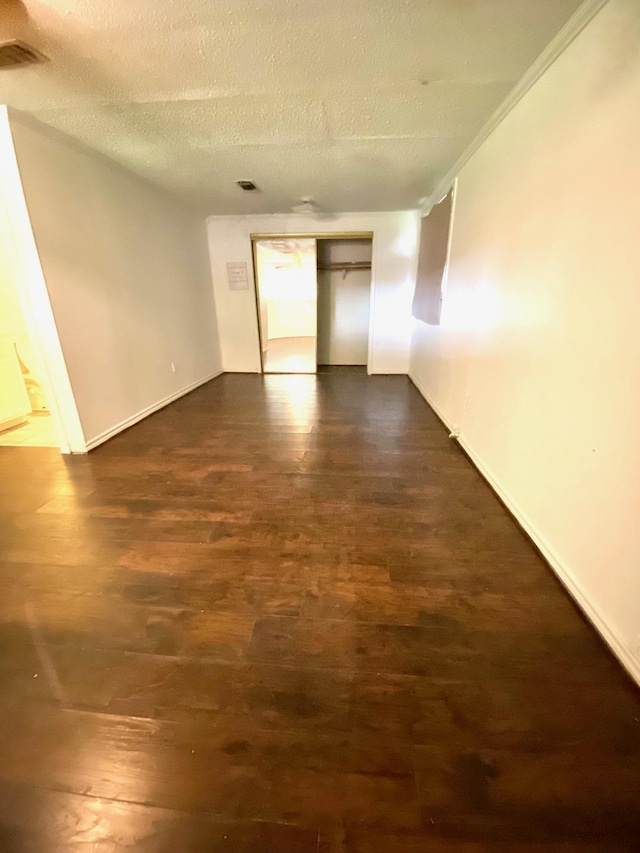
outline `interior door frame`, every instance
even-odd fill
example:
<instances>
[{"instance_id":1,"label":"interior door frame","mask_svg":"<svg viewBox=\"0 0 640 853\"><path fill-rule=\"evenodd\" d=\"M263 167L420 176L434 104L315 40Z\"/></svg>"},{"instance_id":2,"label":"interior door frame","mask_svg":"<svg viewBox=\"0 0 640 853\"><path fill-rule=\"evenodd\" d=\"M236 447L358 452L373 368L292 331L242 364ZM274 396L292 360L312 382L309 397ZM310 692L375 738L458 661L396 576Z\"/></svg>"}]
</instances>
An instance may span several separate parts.
<instances>
[{"instance_id":1,"label":"interior door frame","mask_svg":"<svg viewBox=\"0 0 640 853\"><path fill-rule=\"evenodd\" d=\"M250 235L254 283L254 294L258 328L258 340L261 373L265 373L264 369L263 348L263 334L261 324L257 260L256 255L256 243L260 241L296 239L334 240L371 240L373 245L374 231L354 231L352 232L326 232L252 233ZM370 305L369 326L369 339L367 373L369 373L369 363L371 359L371 327L373 316L372 305ZM370 292L370 300L373 300L373 252L372 261Z\"/></svg>"}]
</instances>

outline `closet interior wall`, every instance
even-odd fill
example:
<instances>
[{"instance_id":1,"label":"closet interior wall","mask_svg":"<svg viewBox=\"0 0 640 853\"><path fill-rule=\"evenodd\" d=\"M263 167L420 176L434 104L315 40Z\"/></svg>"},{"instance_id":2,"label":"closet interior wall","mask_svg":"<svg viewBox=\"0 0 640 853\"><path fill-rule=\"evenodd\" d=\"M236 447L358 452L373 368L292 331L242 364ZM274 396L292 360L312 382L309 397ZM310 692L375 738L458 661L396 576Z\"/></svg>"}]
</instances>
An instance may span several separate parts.
<instances>
[{"instance_id":1,"label":"closet interior wall","mask_svg":"<svg viewBox=\"0 0 640 853\"><path fill-rule=\"evenodd\" d=\"M317 243L318 273L318 322L317 355L318 365L367 365L369 345L371 282L372 241L368 239L319 239Z\"/></svg>"}]
</instances>

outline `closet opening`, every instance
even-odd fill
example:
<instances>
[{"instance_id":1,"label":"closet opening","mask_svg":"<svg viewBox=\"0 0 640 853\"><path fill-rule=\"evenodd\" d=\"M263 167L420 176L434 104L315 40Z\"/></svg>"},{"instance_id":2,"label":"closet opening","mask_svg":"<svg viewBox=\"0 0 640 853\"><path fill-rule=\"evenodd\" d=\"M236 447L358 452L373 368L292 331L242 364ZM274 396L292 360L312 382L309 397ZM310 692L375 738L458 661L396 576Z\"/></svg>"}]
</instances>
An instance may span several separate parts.
<instances>
[{"instance_id":1,"label":"closet opening","mask_svg":"<svg viewBox=\"0 0 640 853\"><path fill-rule=\"evenodd\" d=\"M317 252L317 368L340 367L366 367L368 363L370 320L372 254L372 239L346 239L340 240L318 239Z\"/></svg>"},{"instance_id":2,"label":"closet opening","mask_svg":"<svg viewBox=\"0 0 640 853\"><path fill-rule=\"evenodd\" d=\"M294 235L252 236L261 365L264 373L310 373L338 368L366 370L368 366L370 343L372 276L372 233L360 234Z\"/></svg>"}]
</instances>

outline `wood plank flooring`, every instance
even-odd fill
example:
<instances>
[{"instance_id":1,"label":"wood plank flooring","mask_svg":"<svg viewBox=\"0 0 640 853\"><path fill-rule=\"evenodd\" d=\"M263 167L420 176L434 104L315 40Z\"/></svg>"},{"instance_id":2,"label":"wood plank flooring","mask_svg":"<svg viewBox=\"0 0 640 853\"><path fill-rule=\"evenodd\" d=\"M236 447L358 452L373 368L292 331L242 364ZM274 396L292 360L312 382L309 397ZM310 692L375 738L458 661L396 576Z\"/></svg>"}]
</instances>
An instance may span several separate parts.
<instances>
[{"instance_id":1,"label":"wood plank flooring","mask_svg":"<svg viewBox=\"0 0 640 853\"><path fill-rule=\"evenodd\" d=\"M640 848L640 696L490 490L405 377L368 377L352 371L330 371L314 376L224 375L85 456L64 460L52 449L0 447L0 851L4 853L120 853L558 853L636 853Z\"/></svg>"}]
</instances>

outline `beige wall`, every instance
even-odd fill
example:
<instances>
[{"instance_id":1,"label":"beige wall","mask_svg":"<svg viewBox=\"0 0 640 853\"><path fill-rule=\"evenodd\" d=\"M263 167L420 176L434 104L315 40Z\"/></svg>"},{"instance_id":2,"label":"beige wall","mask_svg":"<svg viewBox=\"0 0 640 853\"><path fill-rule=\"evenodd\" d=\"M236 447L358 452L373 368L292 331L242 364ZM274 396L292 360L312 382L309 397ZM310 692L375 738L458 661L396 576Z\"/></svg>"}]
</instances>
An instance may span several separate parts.
<instances>
[{"instance_id":1,"label":"beige wall","mask_svg":"<svg viewBox=\"0 0 640 853\"><path fill-rule=\"evenodd\" d=\"M68 138L11 114L10 125L33 234L86 442L92 446L221 370L204 221L158 190L89 149L79 146Z\"/></svg>"},{"instance_id":2,"label":"beige wall","mask_svg":"<svg viewBox=\"0 0 640 853\"><path fill-rule=\"evenodd\" d=\"M459 176L449 275L440 328L417 324L412 347L411 375L447 422L460 431L462 442L548 556L555 568L628 668L640 679L640 332L640 4L635 0L611 0L476 153Z\"/></svg>"}]
</instances>

